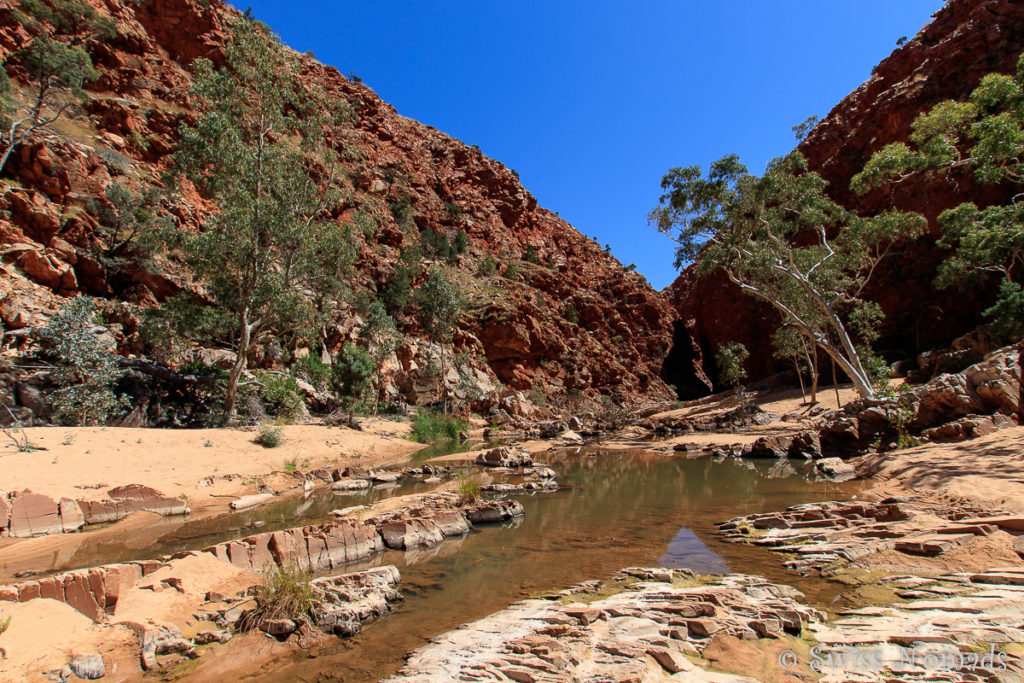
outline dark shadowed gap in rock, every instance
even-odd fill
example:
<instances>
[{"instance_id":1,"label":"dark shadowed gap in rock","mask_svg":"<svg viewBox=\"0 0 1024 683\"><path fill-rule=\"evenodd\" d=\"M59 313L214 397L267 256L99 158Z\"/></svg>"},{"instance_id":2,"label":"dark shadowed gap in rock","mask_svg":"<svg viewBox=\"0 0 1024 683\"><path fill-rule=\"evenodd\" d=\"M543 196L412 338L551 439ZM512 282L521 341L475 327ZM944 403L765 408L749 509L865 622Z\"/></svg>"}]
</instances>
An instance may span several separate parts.
<instances>
[{"instance_id":1,"label":"dark shadowed gap in rock","mask_svg":"<svg viewBox=\"0 0 1024 683\"><path fill-rule=\"evenodd\" d=\"M703 350L691 334L684 321L676 320L673 324L673 344L662 366L662 379L674 388L680 400L689 400L703 397L712 393L712 387L702 368Z\"/></svg>"}]
</instances>

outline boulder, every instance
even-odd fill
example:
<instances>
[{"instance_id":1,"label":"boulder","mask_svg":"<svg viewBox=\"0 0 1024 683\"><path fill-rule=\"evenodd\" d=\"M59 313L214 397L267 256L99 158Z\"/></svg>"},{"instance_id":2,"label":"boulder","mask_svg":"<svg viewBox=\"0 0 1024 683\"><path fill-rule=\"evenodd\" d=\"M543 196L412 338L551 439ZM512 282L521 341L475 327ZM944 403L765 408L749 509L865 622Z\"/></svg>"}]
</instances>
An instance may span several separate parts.
<instances>
[{"instance_id":1,"label":"boulder","mask_svg":"<svg viewBox=\"0 0 1024 683\"><path fill-rule=\"evenodd\" d=\"M68 665L74 675L80 679L89 680L97 680L102 678L106 675L106 671L102 655L93 653L94 654L77 654L72 656Z\"/></svg>"},{"instance_id":2,"label":"boulder","mask_svg":"<svg viewBox=\"0 0 1024 683\"><path fill-rule=\"evenodd\" d=\"M29 409L38 417L47 417L50 413L50 406L39 387L23 382L18 384L15 390L18 402L23 406Z\"/></svg>"},{"instance_id":3,"label":"boulder","mask_svg":"<svg viewBox=\"0 0 1024 683\"><path fill-rule=\"evenodd\" d=\"M384 542L385 546L392 549L401 550L418 547L433 547L442 541L444 536L439 528L429 519L414 518L383 523L379 530Z\"/></svg>"},{"instance_id":4,"label":"boulder","mask_svg":"<svg viewBox=\"0 0 1024 683\"><path fill-rule=\"evenodd\" d=\"M574 446L583 445L584 442L582 436L576 432L567 430L558 435L558 440L562 443L569 446Z\"/></svg>"},{"instance_id":5,"label":"boulder","mask_svg":"<svg viewBox=\"0 0 1024 683\"><path fill-rule=\"evenodd\" d=\"M815 464L816 469L826 475L834 477L855 475L856 469L852 463L847 463L840 458L834 457L832 458L825 458L817 461Z\"/></svg>"},{"instance_id":6,"label":"boulder","mask_svg":"<svg viewBox=\"0 0 1024 683\"><path fill-rule=\"evenodd\" d=\"M511 520L524 514L523 505L516 500L506 499L499 500L484 501L462 508L463 512L468 520L474 524L483 523L498 523Z\"/></svg>"},{"instance_id":7,"label":"boulder","mask_svg":"<svg viewBox=\"0 0 1024 683\"><path fill-rule=\"evenodd\" d=\"M532 458L529 453L522 451L517 451L505 446L500 446L479 454L475 461L477 464L489 467L511 467L515 468L528 466L532 464Z\"/></svg>"}]
</instances>

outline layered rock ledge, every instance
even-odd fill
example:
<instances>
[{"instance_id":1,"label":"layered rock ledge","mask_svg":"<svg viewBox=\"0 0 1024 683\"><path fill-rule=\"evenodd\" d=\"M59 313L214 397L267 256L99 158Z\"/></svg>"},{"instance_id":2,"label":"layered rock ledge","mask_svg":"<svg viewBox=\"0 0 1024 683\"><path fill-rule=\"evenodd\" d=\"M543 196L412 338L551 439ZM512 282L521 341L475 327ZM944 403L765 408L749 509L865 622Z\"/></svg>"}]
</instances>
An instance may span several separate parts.
<instances>
[{"instance_id":1,"label":"layered rock ledge","mask_svg":"<svg viewBox=\"0 0 1024 683\"><path fill-rule=\"evenodd\" d=\"M755 576L735 575L697 579L687 570L629 569L607 584L592 581L546 599L525 600L487 617L436 637L430 644L414 652L403 669L386 681L390 683L448 680L475 681L635 681L660 679L665 676L687 681L744 682L757 679L709 671L699 656L717 634L752 640L798 635L805 626L823 620L822 613L799 603L800 593L788 587L775 585ZM618 590L609 596L605 590Z\"/></svg>"}]
</instances>

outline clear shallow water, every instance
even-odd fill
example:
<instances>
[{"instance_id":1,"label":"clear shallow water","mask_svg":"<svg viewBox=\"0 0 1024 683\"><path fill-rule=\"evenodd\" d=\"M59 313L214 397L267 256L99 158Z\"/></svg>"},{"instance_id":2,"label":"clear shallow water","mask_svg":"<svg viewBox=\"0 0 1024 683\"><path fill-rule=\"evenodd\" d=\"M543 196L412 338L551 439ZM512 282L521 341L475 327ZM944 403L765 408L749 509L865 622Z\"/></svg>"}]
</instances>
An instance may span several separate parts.
<instances>
[{"instance_id":1,"label":"clear shallow water","mask_svg":"<svg viewBox=\"0 0 1024 683\"><path fill-rule=\"evenodd\" d=\"M621 568L635 565L687 567L699 572L748 572L799 587L813 602L827 602L842 588L819 579L801 579L782 567L782 558L758 547L725 543L715 534L716 522L741 514L777 509L798 503L849 497L863 484L808 481L796 473L793 463L716 462L707 458L688 460L646 452L581 454L551 453L537 457L559 472L560 492L518 497L527 512L523 519L506 527L488 526L427 552L387 552L375 564L396 564L402 572L405 601L394 614L366 626L360 635L350 640L330 640L324 647L270 663L246 675L245 680L334 681L375 681L398 670L407 654L437 634L486 615L520 599L608 575Z\"/></svg>"}]
</instances>

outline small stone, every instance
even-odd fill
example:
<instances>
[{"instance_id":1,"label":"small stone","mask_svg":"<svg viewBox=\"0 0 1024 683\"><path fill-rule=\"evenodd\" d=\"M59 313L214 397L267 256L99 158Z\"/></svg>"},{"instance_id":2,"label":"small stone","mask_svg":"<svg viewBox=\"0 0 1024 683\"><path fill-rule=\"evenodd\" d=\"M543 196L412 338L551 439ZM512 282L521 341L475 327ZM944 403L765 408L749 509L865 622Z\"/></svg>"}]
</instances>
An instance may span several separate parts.
<instances>
[{"instance_id":1,"label":"small stone","mask_svg":"<svg viewBox=\"0 0 1024 683\"><path fill-rule=\"evenodd\" d=\"M216 642L222 644L226 643L232 638L232 634L226 630L206 630L198 633L193 640L196 645L203 645Z\"/></svg>"},{"instance_id":2,"label":"small stone","mask_svg":"<svg viewBox=\"0 0 1024 683\"><path fill-rule=\"evenodd\" d=\"M73 674L81 679L90 680L96 680L104 677L106 673L105 666L102 656L98 654L79 654L72 657L69 666Z\"/></svg>"},{"instance_id":3,"label":"small stone","mask_svg":"<svg viewBox=\"0 0 1024 683\"><path fill-rule=\"evenodd\" d=\"M266 619L259 623L260 630L272 636L277 637L287 636L297 630L297 625L293 620L281 618L276 619Z\"/></svg>"}]
</instances>

